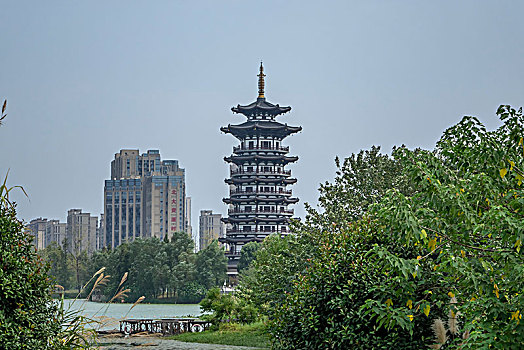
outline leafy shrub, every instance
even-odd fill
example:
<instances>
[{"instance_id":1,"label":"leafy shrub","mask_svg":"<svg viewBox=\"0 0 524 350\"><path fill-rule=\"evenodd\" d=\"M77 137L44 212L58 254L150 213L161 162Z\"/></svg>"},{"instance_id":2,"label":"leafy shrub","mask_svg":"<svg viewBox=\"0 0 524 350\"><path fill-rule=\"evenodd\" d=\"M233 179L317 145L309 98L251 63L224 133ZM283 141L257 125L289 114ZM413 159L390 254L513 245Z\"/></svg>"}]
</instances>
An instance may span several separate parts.
<instances>
[{"instance_id":1,"label":"leafy shrub","mask_svg":"<svg viewBox=\"0 0 524 350\"><path fill-rule=\"evenodd\" d=\"M24 231L24 226L16 217L15 206L2 204L0 210L0 346L5 349L48 349L60 330L60 325L57 318L58 311L50 296L51 283L46 274L47 268L37 255L32 244L33 237L28 233Z\"/></svg>"},{"instance_id":2,"label":"leafy shrub","mask_svg":"<svg viewBox=\"0 0 524 350\"><path fill-rule=\"evenodd\" d=\"M226 322L230 323L232 322L245 324L254 322L256 320L257 310L249 303L242 299L238 298L232 294L222 294L219 289L215 287L209 290L205 298L200 302L203 312L210 312L210 314L203 316L212 322L215 328L219 326L220 323Z\"/></svg>"},{"instance_id":3,"label":"leafy shrub","mask_svg":"<svg viewBox=\"0 0 524 350\"><path fill-rule=\"evenodd\" d=\"M376 218L382 222L385 233L405 245L420 248L420 255L415 259L400 259L384 249L376 249L375 257L383 261L399 261L397 265L389 264L392 278L382 287L390 293L393 307L373 310L379 322L395 313L414 313L404 307L402 301L419 284L410 282L410 274L417 274L416 280L432 279L434 283L428 286L422 298L413 299L413 305L421 305L418 313L432 317L435 308L457 313L462 336L432 345L440 348L460 346L464 349L497 348L504 349L524 349L524 325L521 320L524 303L524 263L521 248L524 237L524 189L522 185L524 178L524 117L521 109L517 111L509 106L500 106L497 113L503 123L497 130L489 131L475 117L465 117L457 124L445 131L434 152L415 152L400 148L395 154L418 189L417 193L407 196L391 190L375 208ZM422 273L416 273L423 266L432 267ZM369 301L369 306L377 306L380 300Z\"/></svg>"},{"instance_id":4,"label":"leafy shrub","mask_svg":"<svg viewBox=\"0 0 524 350\"><path fill-rule=\"evenodd\" d=\"M389 171L379 171L384 162L366 162L366 157L353 157L346 161L334 182L321 187L322 213L309 208L306 222L295 226L296 236L277 243L271 240L264 242L254 265L254 279L244 279L246 295L257 301L256 291L261 290L268 303L269 327L276 348L420 349L430 346L437 349L478 349L482 348L519 349L524 347L522 312L524 308L524 267L521 249L524 236L524 187L524 118L521 110L517 111L508 106L501 106L498 111L503 124L496 131L488 131L476 118L468 117L446 131L434 151L410 150L404 147L394 150L393 166L381 169L399 169L397 175ZM270 293L271 283L278 294Z\"/></svg>"}]
</instances>

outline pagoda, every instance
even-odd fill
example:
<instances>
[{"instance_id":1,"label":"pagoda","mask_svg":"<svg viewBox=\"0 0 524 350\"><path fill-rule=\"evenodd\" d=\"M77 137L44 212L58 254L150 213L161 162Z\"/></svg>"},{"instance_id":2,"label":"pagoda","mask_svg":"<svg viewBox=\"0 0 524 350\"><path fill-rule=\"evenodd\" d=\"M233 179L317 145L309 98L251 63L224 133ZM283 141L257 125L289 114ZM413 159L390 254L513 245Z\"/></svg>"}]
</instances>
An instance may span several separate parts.
<instances>
[{"instance_id":1,"label":"pagoda","mask_svg":"<svg viewBox=\"0 0 524 350\"><path fill-rule=\"evenodd\" d=\"M290 111L292 107L284 107L266 101L264 90L264 70L261 62L258 78L258 97L256 101L248 105L230 108L235 113L242 114L248 119L244 123L222 127L221 132L232 134L241 143L233 149L233 154L223 159L230 164L230 177L224 181L230 186L229 197L222 200L229 205L228 216L222 219L227 225L226 234L220 241L225 244L228 261L228 275L234 280L237 274L237 267L241 249L246 243L254 241L260 242L270 234L288 235L289 231L289 224L294 212L288 205L298 203L298 198L292 197L292 191L287 186L296 183L296 179L291 177L291 171L285 169L286 165L298 160L298 156L288 156L289 147L281 144L287 136L299 132L302 128L280 123L275 118Z\"/></svg>"}]
</instances>

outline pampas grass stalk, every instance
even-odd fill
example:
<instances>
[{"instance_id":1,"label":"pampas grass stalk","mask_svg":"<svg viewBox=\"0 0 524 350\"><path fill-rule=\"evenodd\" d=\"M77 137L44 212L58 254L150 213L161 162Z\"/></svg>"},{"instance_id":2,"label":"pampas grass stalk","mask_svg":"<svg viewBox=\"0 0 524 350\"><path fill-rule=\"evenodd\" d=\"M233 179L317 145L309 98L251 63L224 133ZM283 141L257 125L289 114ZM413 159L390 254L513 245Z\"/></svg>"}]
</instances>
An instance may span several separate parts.
<instances>
[{"instance_id":1,"label":"pampas grass stalk","mask_svg":"<svg viewBox=\"0 0 524 350\"><path fill-rule=\"evenodd\" d=\"M448 328L451 334L456 335L458 332L458 328L457 321L458 313L456 313L452 310L450 310L447 324L448 326Z\"/></svg>"},{"instance_id":2,"label":"pampas grass stalk","mask_svg":"<svg viewBox=\"0 0 524 350\"><path fill-rule=\"evenodd\" d=\"M123 298L127 297L127 294L125 293L128 293L132 290L128 289L124 289L122 288L121 290L112 297L108 303L109 305L113 301L119 298Z\"/></svg>"},{"instance_id":3,"label":"pampas grass stalk","mask_svg":"<svg viewBox=\"0 0 524 350\"><path fill-rule=\"evenodd\" d=\"M436 319L434 322L432 327L434 332L437 343L443 345L447 340L446 330L443 321L440 319Z\"/></svg>"},{"instance_id":4,"label":"pampas grass stalk","mask_svg":"<svg viewBox=\"0 0 524 350\"><path fill-rule=\"evenodd\" d=\"M90 298L93 293L98 285L104 278L104 274L102 272L98 277L93 286L90 292L85 299L85 301L89 301Z\"/></svg>"},{"instance_id":5,"label":"pampas grass stalk","mask_svg":"<svg viewBox=\"0 0 524 350\"><path fill-rule=\"evenodd\" d=\"M125 272L121 279L121 280L117 288L117 292L106 304L104 313L101 315L105 315L108 309L110 304L116 299L120 297L127 297L126 293L130 292L130 289L119 288L126 282L128 276L128 272ZM93 316L97 315L103 308L104 310L104 306L103 305ZM100 283L102 283L103 279ZM106 280L104 283L107 282Z\"/></svg>"},{"instance_id":6,"label":"pampas grass stalk","mask_svg":"<svg viewBox=\"0 0 524 350\"><path fill-rule=\"evenodd\" d=\"M128 275L128 271L127 273L126 271L122 277L117 289L118 290L127 279Z\"/></svg>"},{"instance_id":7,"label":"pampas grass stalk","mask_svg":"<svg viewBox=\"0 0 524 350\"><path fill-rule=\"evenodd\" d=\"M82 287L77 295L73 301L72 304L76 301L87 286L93 279L104 271L105 271L106 267L103 267L93 274L93 275L83 287Z\"/></svg>"},{"instance_id":8,"label":"pampas grass stalk","mask_svg":"<svg viewBox=\"0 0 524 350\"><path fill-rule=\"evenodd\" d=\"M124 319L126 319L131 310L138 304L142 302L145 298L145 296L140 296L142 297L139 297L127 312L123 318Z\"/></svg>"}]
</instances>

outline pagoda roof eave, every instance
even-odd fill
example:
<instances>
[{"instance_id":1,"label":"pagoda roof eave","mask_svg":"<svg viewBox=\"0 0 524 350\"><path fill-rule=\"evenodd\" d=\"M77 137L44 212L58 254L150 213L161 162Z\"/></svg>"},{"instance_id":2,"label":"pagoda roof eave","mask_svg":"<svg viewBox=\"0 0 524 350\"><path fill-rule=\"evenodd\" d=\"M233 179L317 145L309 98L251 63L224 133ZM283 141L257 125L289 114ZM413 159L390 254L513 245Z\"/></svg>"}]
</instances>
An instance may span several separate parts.
<instances>
[{"instance_id":1,"label":"pagoda roof eave","mask_svg":"<svg viewBox=\"0 0 524 350\"><path fill-rule=\"evenodd\" d=\"M221 127L220 130L225 133L230 133L236 136L263 135L274 135L283 138L295 133L302 131L302 127L296 127L290 126L273 121L272 122L266 121L248 121L242 124L234 125L229 125L225 127Z\"/></svg>"},{"instance_id":2,"label":"pagoda roof eave","mask_svg":"<svg viewBox=\"0 0 524 350\"><path fill-rule=\"evenodd\" d=\"M258 183L262 184L266 183L271 184L277 183L286 184L293 184L297 182L297 180L293 178L270 178L260 177L256 177L254 178L237 178L225 179L224 182L228 184L234 184L239 183L237 184L248 183Z\"/></svg>"},{"instance_id":3,"label":"pagoda roof eave","mask_svg":"<svg viewBox=\"0 0 524 350\"><path fill-rule=\"evenodd\" d=\"M288 106L284 107L279 106L279 104L273 104L269 102L263 97L256 100L256 101L248 105L243 106L238 104L236 107L232 107L231 110L235 113L242 114L248 117L252 115L268 114L274 116L275 116L289 112L292 108Z\"/></svg>"},{"instance_id":4,"label":"pagoda roof eave","mask_svg":"<svg viewBox=\"0 0 524 350\"><path fill-rule=\"evenodd\" d=\"M274 156L256 155L238 156L234 156L224 157L224 161L233 163L237 164L241 164L247 161L269 161L277 163L286 163L284 164L295 162L298 160L298 156Z\"/></svg>"},{"instance_id":5,"label":"pagoda roof eave","mask_svg":"<svg viewBox=\"0 0 524 350\"><path fill-rule=\"evenodd\" d=\"M227 204L234 203L238 203L267 202L272 202L277 203L284 202L288 204L293 204L299 202L299 199L295 197L289 197L271 198L267 198L256 196L257 197L241 198L223 198L222 201Z\"/></svg>"}]
</instances>

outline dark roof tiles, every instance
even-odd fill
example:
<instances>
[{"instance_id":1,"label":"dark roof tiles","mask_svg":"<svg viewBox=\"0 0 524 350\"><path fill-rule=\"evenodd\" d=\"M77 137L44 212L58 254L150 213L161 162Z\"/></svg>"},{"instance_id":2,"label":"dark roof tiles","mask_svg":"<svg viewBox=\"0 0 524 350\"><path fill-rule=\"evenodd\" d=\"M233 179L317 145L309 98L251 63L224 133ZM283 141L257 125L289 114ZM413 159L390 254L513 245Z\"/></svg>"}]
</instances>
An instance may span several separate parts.
<instances>
[{"instance_id":1,"label":"dark roof tiles","mask_svg":"<svg viewBox=\"0 0 524 350\"><path fill-rule=\"evenodd\" d=\"M237 105L236 107L232 107L231 110L236 113L242 114L248 117L252 115L268 114L274 116L286 113L290 111L292 107L282 107L277 104L275 105L269 102L267 102L265 98L258 98L255 102L245 106Z\"/></svg>"}]
</instances>

